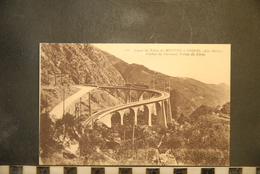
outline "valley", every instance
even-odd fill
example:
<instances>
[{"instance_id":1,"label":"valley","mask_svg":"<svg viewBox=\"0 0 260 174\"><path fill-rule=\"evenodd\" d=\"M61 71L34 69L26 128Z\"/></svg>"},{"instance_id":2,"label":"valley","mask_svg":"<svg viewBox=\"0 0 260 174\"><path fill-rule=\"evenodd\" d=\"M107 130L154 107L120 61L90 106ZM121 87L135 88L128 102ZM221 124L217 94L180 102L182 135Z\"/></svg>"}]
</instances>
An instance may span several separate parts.
<instances>
[{"instance_id":1,"label":"valley","mask_svg":"<svg viewBox=\"0 0 260 174\"><path fill-rule=\"evenodd\" d=\"M134 165L142 163L144 165L228 165L229 157L230 94L229 86L222 84L206 84L194 79L186 77L174 77L151 70L142 65L126 63L120 59L89 44L41 44L41 65L40 116L40 149L41 163L48 165L54 164L59 165L106 165ZM99 112L106 113L99 117L95 117ZM116 108L113 112L108 108ZM84 126L89 119L88 126ZM163 99L163 95L168 96ZM120 107L125 105L129 107Z\"/></svg>"}]
</instances>

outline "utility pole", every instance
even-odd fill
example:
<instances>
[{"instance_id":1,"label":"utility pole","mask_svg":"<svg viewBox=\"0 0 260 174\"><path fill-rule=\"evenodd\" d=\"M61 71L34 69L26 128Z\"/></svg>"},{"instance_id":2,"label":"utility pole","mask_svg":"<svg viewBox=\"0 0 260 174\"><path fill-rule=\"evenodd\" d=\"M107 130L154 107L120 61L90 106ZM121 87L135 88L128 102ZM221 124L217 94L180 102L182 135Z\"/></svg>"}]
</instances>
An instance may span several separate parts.
<instances>
[{"instance_id":1,"label":"utility pole","mask_svg":"<svg viewBox=\"0 0 260 174\"><path fill-rule=\"evenodd\" d=\"M48 72L48 87L50 83L49 80L49 70Z\"/></svg>"},{"instance_id":2,"label":"utility pole","mask_svg":"<svg viewBox=\"0 0 260 174\"><path fill-rule=\"evenodd\" d=\"M78 132L79 130L79 116L78 107L78 103L75 103L75 118L78 119L77 130Z\"/></svg>"},{"instance_id":3,"label":"utility pole","mask_svg":"<svg viewBox=\"0 0 260 174\"><path fill-rule=\"evenodd\" d=\"M65 86L66 85L62 84L63 88L63 116L64 118L65 110Z\"/></svg>"},{"instance_id":4,"label":"utility pole","mask_svg":"<svg viewBox=\"0 0 260 174\"><path fill-rule=\"evenodd\" d=\"M78 76L78 83L80 86L80 73Z\"/></svg>"},{"instance_id":5,"label":"utility pole","mask_svg":"<svg viewBox=\"0 0 260 174\"><path fill-rule=\"evenodd\" d=\"M81 116L81 104L82 98L80 98L79 107L79 116Z\"/></svg>"},{"instance_id":6,"label":"utility pole","mask_svg":"<svg viewBox=\"0 0 260 174\"><path fill-rule=\"evenodd\" d=\"M131 85L129 88L129 103L131 103Z\"/></svg>"},{"instance_id":7,"label":"utility pole","mask_svg":"<svg viewBox=\"0 0 260 174\"><path fill-rule=\"evenodd\" d=\"M126 138L125 140L126 136L125 138L126 135L125 134L125 129L124 132L124 144L125 142Z\"/></svg>"},{"instance_id":8,"label":"utility pole","mask_svg":"<svg viewBox=\"0 0 260 174\"><path fill-rule=\"evenodd\" d=\"M80 121L79 123L80 117L80 110L78 106L77 105L77 110L78 114L77 112L78 116L78 125L77 123L78 129L77 129L79 132L79 125Z\"/></svg>"},{"instance_id":9,"label":"utility pole","mask_svg":"<svg viewBox=\"0 0 260 174\"><path fill-rule=\"evenodd\" d=\"M54 73L55 81L55 87L56 85L56 73Z\"/></svg>"},{"instance_id":10,"label":"utility pole","mask_svg":"<svg viewBox=\"0 0 260 174\"><path fill-rule=\"evenodd\" d=\"M164 90L163 91L165 92L166 81L164 81Z\"/></svg>"},{"instance_id":11,"label":"utility pole","mask_svg":"<svg viewBox=\"0 0 260 174\"><path fill-rule=\"evenodd\" d=\"M48 96L46 94L46 113L49 113L48 108Z\"/></svg>"},{"instance_id":12,"label":"utility pole","mask_svg":"<svg viewBox=\"0 0 260 174\"><path fill-rule=\"evenodd\" d=\"M75 103L75 117L77 117L77 103Z\"/></svg>"},{"instance_id":13,"label":"utility pole","mask_svg":"<svg viewBox=\"0 0 260 174\"><path fill-rule=\"evenodd\" d=\"M118 98L117 95L117 91L115 90L117 90L115 86L114 91L114 97L117 98Z\"/></svg>"},{"instance_id":14,"label":"utility pole","mask_svg":"<svg viewBox=\"0 0 260 174\"><path fill-rule=\"evenodd\" d=\"M135 135L134 137L135 133L135 120L133 123L133 127L132 140L132 158L134 155L134 139Z\"/></svg>"},{"instance_id":15,"label":"utility pole","mask_svg":"<svg viewBox=\"0 0 260 174\"><path fill-rule=\"evenodd\" d=\"M64 74L60 73L61 79L61 84L63 84L63 82L62 75Z\"/></svg>"},{"instance_id":16,"label":"utility pole","mask_svg":"<svg viewBox=\"0 0 260 174\"><path fill-rule=\"evenodd\" d=\"M89 91L89 117L91 117L91 95Z\"/></svg>"},{"instance_id":17,"label":"utility pole","mask_svg":"<svg viewBox=\"0 0 260 174\"><path fill-rule=\"evenodd\" d=\"M170 80L168 82L169 93L170 95L171 91Z\"/></svg>"}]
</instances>

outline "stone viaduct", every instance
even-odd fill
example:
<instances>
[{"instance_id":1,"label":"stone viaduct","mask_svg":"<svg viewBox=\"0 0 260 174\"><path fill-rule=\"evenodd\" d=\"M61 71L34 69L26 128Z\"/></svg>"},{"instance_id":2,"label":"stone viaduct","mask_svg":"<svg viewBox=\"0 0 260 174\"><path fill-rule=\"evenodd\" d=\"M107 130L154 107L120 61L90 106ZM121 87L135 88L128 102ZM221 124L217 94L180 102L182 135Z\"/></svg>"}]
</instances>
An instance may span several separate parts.
<instances>
[{"instance_id":1,"label":"stone viaduct","mask_svg":"<svg viewBox=\"0 0 260 174\"><path fill-rule=\"evenodd\" d=\"M103 123L110 127L121 125L133 125L144 124L149 126L156 125L167 127L172 123L172 118L170 100L170 96L168 92L161 91L149 89L130 88L124 87L112 87L104 86L98 88L105 90L111 94L115 96L121 93L116 91L119 90L124 91L125 104L120 105L111 107L100 111L94 114L83 123L84 129L87 127L91 127L92 122L98 120ZM136 96L135 97L135 101L131 95L131 91L135 91Z\"/></svg>"}]
</instances>

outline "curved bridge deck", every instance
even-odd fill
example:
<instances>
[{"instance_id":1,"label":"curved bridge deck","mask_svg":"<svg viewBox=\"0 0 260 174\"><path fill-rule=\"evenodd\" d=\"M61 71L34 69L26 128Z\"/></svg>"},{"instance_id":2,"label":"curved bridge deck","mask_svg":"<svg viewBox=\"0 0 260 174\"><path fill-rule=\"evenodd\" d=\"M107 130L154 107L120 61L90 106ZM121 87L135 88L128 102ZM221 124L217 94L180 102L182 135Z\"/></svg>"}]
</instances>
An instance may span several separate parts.
<instances>
[{"instance_id":1,"label":"curved bridge deck","mask_svg":"<svg viewBox=\"0 0 260 174\"><path fill-rule=\"evenodd\" d=\"M125 109L132 107L141 106L141 105L153 103L169 99L170 95L169 93L156 90L148 89L133 88L123 87L115 87L105 86L101 86L96 88L107 89L124 89L131 90L144 91L151 92L159 94L159 97L155 98L134 102L129 103L111 107L109 108L104 109L95 113L86 120L83 124L83 130L84 130L86 126L90 124L93 121L101 118L104 117L109 114L112 114L113 112Z\"/></svg>"}]
</instances>

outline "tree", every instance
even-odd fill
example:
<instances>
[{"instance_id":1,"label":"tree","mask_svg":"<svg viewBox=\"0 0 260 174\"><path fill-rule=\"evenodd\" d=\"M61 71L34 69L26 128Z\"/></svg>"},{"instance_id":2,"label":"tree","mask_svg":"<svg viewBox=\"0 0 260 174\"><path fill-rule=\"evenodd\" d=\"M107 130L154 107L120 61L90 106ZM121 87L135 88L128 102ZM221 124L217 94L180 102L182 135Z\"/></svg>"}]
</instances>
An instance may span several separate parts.
<instances>
[{"instance_id":1,"label":"tree","mask_svg":"<svg viewBox=\"0 0 260 174\"><path fill-rule=\"evenodd\" d=\"M42 113L40 116L40 155L42 159L44 159L48 158L48 156L54 152L54 149L57 144L57 142L53 139L54 133L54 125L50 118L48 113Z\"/></svg>"}]
</instances>

